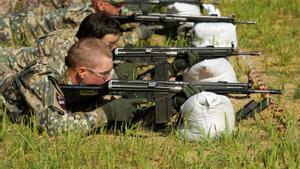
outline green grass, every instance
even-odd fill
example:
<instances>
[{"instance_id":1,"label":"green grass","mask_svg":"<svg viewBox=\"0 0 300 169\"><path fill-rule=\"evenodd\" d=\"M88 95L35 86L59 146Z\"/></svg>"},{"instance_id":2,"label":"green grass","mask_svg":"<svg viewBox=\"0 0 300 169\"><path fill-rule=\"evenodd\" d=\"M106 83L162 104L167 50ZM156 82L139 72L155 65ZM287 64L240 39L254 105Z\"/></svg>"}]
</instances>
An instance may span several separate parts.
<instances>
[{"instance_id":1,"label":"green grass","mask_svg":"<svg viewBox=\"0 0 300 169\"><path fill-rule=\"evenodd\" d=\"M299 168L299 144L297 144L299 137L295 121L289 121L287 124L287 131L284 133L279 132L274 124L270 120L266 125L259 119L254 123L245 127L240 125L235 135L223 135L216 140L204 140L200 142L188 142L181 140L176 137L176 131L166 137L151 136L145 137L123 134L117 135L112 135L103 133L82 137L71 133L64 136L60 136L51 138L46 134L39 135L34 131L24 125L20 125L8 124L10 129L2 136L1 149L2 165L11 168L132 168L184 168L188 167L193 168L239 168L243 167L252 168L256 167L265 168L283 168L281 167L295 168Z\"/></svg>"},{"instance_id":2,"label":"green grass","mask_svg":"<svg viewBox=\"0 0 300 169\"><path fill-rule=\"evenodd\" d=\"M269 86L276 88L283 87L285 93L281 96L276 96L275 99L283 111L278 113L272 110L268 110L258 114L254 118L242 121L237 127L235 135L223 135L215 140L205 140L198 142L190 142L179 139L177 130L173 129L168 136L161 136L157 133L146 131L138 127L134 130L130 129L124 134L110 134L105 131L87 136L83 136L70 133L64 136L50 137L45 133L40 136L36 130L21 124L13 124L4 117L1 122L0 129L0 168L300 168L300 153L299 114L300 110L299 101L295 96L299 96L299 87L296 82L300 81L299 72L299 66L300 60L299 56L300 22L300 0L277 1L269 0L260 1L252 0L223 0L220 6L224 15L235 13L237 18L241 20L256 20L258 25L238 25L239 48L250 50L259 50L263 53L263 57L252 60ZM243 72L247 69L242 65L237 69ZM279 129L280 125L285 127Z\"/></svg>"},{"instance_id":3,"label":"green grass","mask_svg":"<svg viewBox=\"0 0 300 169\"><path fill-rule=\"evenodd\" d=\"M298 84L296 90L295 94L294 95L295 100L296 99L300 99L300 84Z\"/></svg>"}]
</instances>

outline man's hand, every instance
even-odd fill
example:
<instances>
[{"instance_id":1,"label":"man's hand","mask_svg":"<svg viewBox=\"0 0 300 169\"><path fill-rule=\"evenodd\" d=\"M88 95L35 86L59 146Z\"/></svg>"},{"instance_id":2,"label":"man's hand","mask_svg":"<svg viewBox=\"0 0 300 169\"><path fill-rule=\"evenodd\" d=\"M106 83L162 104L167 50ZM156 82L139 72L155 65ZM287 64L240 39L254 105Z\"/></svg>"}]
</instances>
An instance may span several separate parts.
<instances>
[{"instance_id":1,"label":"man's hand","mask_svg":"<svg viewBox=\"0 0 300 169\"><path fill-rule=\"evenodd\" d=\"M187 54L187 58L186 56L187 62L187 66L190 67L199 62L200 61L198 53L194 51L188 51Z\"/></svg>"},{"instance_id":2,"label":"man's hand","mask_svg":"<svg viewBox=\"0 0 300 169\"><path fill-rule=\"evenodd\" d=\"M189 85L184 85L183 88L183 92L185 95L185 96L187 99L192 96L202 91L202 90L191 84L187 84Z\"/></svg>"},{"instance_id":3,"label":"man's hand","mask_svg":"<svg viewBox=\"0 0 300 169\"><path fill-rule=\"evenodd\" d=\"M137 75L136 69L136 65L133 63L126 62L115 66L114 67L114 68L118 77L118 79L123 80L135 80Z\"/></svg>"},{"instance_id":4,"label":"man's hand","mask_svg":"<svg viewBox=\"0 0 300 169\"><path fill-rule=\"evenodd\" d=\"M108 121L116 121L127 122L131 121L134 115L134 114L137 110L136 104L144 103L148 101L145 99L133 98L135 99L129 99L119 98L121 99L114 100L100 107L104 110L104 111L107 117Z\"/></svg>"},{"instance_id":5,"label":"man's hand","mask_svg":"<svg viewBox=\"0 0 300 169\"><path fill-rule=\"evenodd\" d=\"M173 75L179 72L180 71L192 66L197 63L198 63L200 59L199 58L198 53L194 51L188 51L187 54L188 55L184 58L181 57L174 60L174 61L169 67L170 74Z\"/></svg>"},{"instance_id":6,"label":"man's hand","mask_svg":"<svg viewBox=\"0 0 300 169\"><path fill-rule=\"evenodd\" d=\"M201 92L202 91L199 87L198 89L197 87L190 84L188 85L184 85L183 88L183 92L174 96L174 101L175 107L179 108L188 98L196 94Z\"/></svg>"},{"instance_id":7,"label":"man's hand","mask_svg":"<svg viewBox=\"0 0 300 169\"><path fill-rule=\"evenodd\" d=\"M163 26L161 25L153 25L149 26L141 25L137 28L140 36L140 38L145 40L149 38L150 38L151 35L154 34L154 31L159 29L163 29Z\"/></svg>"}]
</instances>

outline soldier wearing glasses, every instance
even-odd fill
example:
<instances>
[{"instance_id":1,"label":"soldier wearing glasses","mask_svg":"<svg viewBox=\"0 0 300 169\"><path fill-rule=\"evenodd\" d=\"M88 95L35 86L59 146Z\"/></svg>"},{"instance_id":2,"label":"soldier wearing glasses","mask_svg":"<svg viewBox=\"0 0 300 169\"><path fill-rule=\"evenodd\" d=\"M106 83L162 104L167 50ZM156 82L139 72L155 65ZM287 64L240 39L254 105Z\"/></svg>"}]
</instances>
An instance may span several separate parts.
<instances>
[{"instance_id":1,"label":"soldier wearing glasses","mask_svg":"<svg viewBox=\"0 0 300 169\"><path fill-rule=\"evenodd\" d=\"M63 70L57 70L62 66L57 62L48 62L46 58L39 59L29 65L17 73L5 80L0 89L7 115L15 122L20 123L32 122L36 123L40 132L45 131L50 135L56 135L60 133L72 132L89 133L95 129L103 126L109 121L119 121L126 122L130 121L136 109L135 103L145 102L145 100L137 99L117 99L103 105L90 111L80 111L76 112L66 109L64 96L58 85L61 84L73 84L100 85L105 83L111 79L111 72L113 67L112 54L109 47L100 40L96 38L86 38L77 42L71 47L65 60L66 63Z\"/></svg>"}]
</instances>

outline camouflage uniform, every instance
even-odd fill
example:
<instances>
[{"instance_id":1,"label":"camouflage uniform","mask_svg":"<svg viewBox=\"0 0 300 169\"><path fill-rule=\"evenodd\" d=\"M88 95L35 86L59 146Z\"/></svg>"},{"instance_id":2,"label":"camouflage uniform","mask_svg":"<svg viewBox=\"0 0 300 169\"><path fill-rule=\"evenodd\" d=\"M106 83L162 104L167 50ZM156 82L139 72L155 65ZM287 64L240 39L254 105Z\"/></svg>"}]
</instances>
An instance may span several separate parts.
<instances>
[{"instance_id":1,"label":"camouflage uniform","mask_svg":"<svg viewBox=\"0 0 300 169\"><path fill-rule=\"evenodd\" d=\"M45 13L56 9L69 7L74 5L78 5L84 3L85 3L90 0L0 0L1 5L0 8L0 14L7 15L12 15L29 10L35 10L38 8L41 12Z\"/></svg>"},{"instance_id":2,"label":"camouflage uniform","mask_svg":"<svg viewBox=\"0 0 300 169\"><path fill-rule=\"evenodd\" d=\"M64 96L57 84L71 84L70 79L68 79L64 65L57 63L48 63L47 58L43 58L34 62L33 62L21 71L6 79L0 88L0 91L4 99L4 106L6 107L8 116L15 122L28 122L33 118L37 124L39 131L47 131L51 135L55 135L59 133L64 133L70 131L87 133L106 124L107 122L107 117L101 107L97 108L92 111L86 112L71 112L66 110Z\"/></svg>"},{"instance_id":3,"label":"camouflage uniform","mask_svg":"<svg viewBox=\"0 0 300 169\"><path fill-rule=\"evenodd\" d=\"M122 32L119 39L116 44L118 48L119 47L123 47L127 45L137 45L141 38L141 32L139 28L138 29L139 24L125 24L120 27L123 28L123 30L127 30ZM124 28L126 27L126 29L124 29Z\"/></svg>"},{"instance_id":4,"label":"camouflage uniform","mask_svg":"<svg viewBox=\"0 0 300 169\"><path fill-rule=\"evenodd\" d=\"M13 39L10 27L10 17L5 16L1 14L0 15L0 45L4 45L9 46L13 45Z\"/></svg>"},{"instance_id":5,"label":"camouflage uniform","mask_svg":"<svg viewBox=\"0 0 300 169\"><path fill-rule=\"evenodd\" d=\"M4 15L10 15L14 10L15 3L16 5L19 0L0 0L0 5L1 3L0 10L0 16L1 14Z\"/></svg>"},{"instance_id":6,"label":"camouflage uniform","mask_svg":"<svg viewBox=\"0 0 300 169\"><path fill-rule=\"evenodd\" d=\"M48 58L48 62L53 62L58 61L64 63L64 59L69 49L77 40L75 36L76 32L74 29L60 29L44 36L40 38L38 44L32 47L24 47L16 49L9 47L4 47L0 48L0 64L2 68L0 72L0 81L6 78L9 74L19 72L31 62L39 58L46 57Z\"/></svg>"},{"instance_id":7,"label":"camouflage uniform","mask_svg":"<svg viewBox=\"0 0 300 169\"><path fill-rule=\"evenodd\" d=\"M22 46L29 46L35 43L39 37L52 32L59 29L67 29L71 28L76 29L84 18L90 14L95 12L93 8L91 8L90 3L86 3L79 6L74 6L67 8L63 8L50 12L45 15L41 16L37 15L38 12L35 10L31 10L17 16L9 17L4 16L0 16L0 43L4 44ZM127 30L120 38L120 42L118 44L123 47L126 44L134 45L138 42L141 35L140 30L135 27ZM115 1L121 1L119 0L112 0Z\"/></svg>"}]
</instances>

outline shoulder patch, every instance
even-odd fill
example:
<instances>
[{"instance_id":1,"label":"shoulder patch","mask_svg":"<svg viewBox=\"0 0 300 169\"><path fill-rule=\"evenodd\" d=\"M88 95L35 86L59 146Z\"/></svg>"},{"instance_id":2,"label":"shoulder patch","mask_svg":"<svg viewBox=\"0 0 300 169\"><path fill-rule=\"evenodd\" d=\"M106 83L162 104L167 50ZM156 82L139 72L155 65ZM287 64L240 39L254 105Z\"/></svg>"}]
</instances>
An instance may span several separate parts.
<instances>
[{"instance_id":1,"label":"shoulder patch","mask_svg":"<svg viewBox=\"0 0 300 169\"><path fill-rule=\"evenodd\" d=\"M62 109L66 110L65 101L63 97L58 93L56 93L56 99L58 104Z\"/></svg>"}]
</instances>

